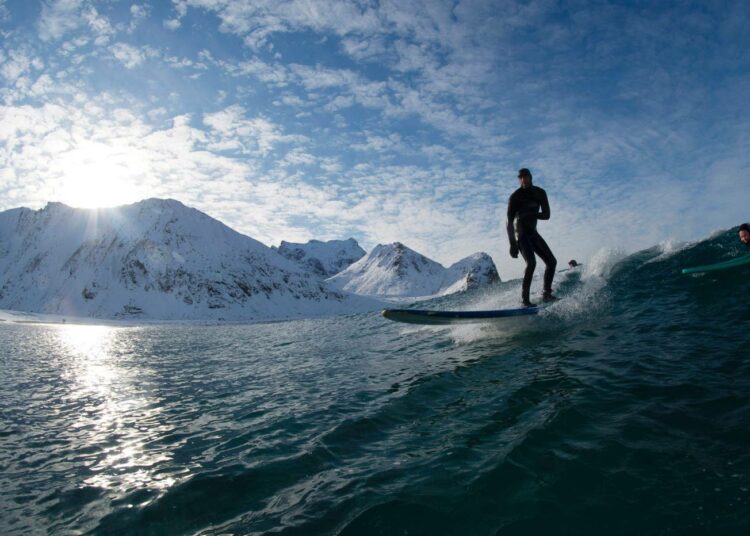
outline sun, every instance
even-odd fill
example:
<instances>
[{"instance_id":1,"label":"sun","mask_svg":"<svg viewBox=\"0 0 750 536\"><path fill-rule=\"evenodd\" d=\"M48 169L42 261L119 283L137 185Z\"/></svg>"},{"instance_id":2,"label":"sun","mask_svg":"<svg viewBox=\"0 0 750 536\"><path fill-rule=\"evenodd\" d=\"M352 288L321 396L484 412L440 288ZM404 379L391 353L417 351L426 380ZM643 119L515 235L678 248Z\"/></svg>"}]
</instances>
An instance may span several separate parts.
<instances>
[{"instance_id":1,"label":"sun","mask_svg":"<svg viewBox=\"0 0 750 536\"><path fill-rule=\"evenodd\" d=\"M54 165L60 173L55 192L57 200L77 208L106 208L135 202L144 196L137 185L141 183L144 172L143 166L139 162L139 156L126 148L116 148L104 143L91 141L79 144L74 148L62 154Z\"/></svg>"}]
</instances>

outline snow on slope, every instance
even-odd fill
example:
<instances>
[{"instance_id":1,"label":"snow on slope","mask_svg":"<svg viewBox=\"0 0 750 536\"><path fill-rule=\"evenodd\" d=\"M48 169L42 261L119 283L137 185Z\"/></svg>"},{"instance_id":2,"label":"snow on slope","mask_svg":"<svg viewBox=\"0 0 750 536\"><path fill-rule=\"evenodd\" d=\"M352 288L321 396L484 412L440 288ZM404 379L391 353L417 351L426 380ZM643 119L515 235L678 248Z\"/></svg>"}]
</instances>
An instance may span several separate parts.
<instances>
[{"instance_id":1,"label":"snow on slope","mask_svg":"<svg viewBox=\"0 0 750 536\"><path fill-rule=\"evenodd\" d=\"M333 276L363 257L366 253L353 238L346 240L333 240L325 242L315 240L311 240L305 244L293 243L282 241L277 251L285 257L295 262L305 269L326 278Z\"/></svg>"},{"instance_id":2,"label":"snow on slope","mask_svg":"<svg viewBox=\"0 0 750 536\"><path fill-rule=\"evenodd\" d=\"M445 281L447 285L443 287L440 294L445 295L500 281L500 278L493 260L489 255L483 252L477 252L455 263L448 268ZM451 285L450 281L455 281Z\"/></svg>"},{"instance_id":3,"label":"snow on slope","mask_svg":"<svg viewBox=\"0 0 750 536\"><path fill-rule=\"evenodd\" d=\"M106 210L80 210L58 203L49 203L43 210L15 209L0 213L0 308L41 313L100 318L189 319L265 320L345 313L377 309L380 303L336 290L256 240L238 233L206 215L172 200L151 199L131 205Z\"/></svg>"},{"instance_id":4,"label":"snow on slope","mask_svg":"<svg viewBox=\"0 0 750 536\"><path fill-rule=\"evenodd\" d=\"M492 259L486 253L477 253L458 262L446 269L441 265L414 251L400 243L378 245L367 255L327 281L338 288L363 295L389 297L419 297L449 294L500 280Z\"/></svg>"}]
</instances>

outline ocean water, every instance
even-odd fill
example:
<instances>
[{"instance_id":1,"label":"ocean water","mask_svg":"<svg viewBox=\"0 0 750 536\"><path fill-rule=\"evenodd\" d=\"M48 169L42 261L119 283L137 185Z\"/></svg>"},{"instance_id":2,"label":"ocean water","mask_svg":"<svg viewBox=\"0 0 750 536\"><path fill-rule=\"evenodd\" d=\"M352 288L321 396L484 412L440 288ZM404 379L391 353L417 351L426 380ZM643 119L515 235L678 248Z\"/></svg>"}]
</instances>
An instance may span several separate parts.
<instances>
[{"instance_id":1,"label":"ocean water","mask_svg":"<svg viewBox=\"0 0 750 536\"><path fill-rule=\"evenodd\" d=\"M750 526L750 267L697 276L681 276L678 269L742 254L732 235L687 246L664 245L629 256L603 253L578 270L557 274L559 301L538 317L481 326L419 328L391 323L374 314L314 320L248 325L130 327L0 323L0 533L5 534L520 534L749 534ZM464 309L512 306L520 294L517 280L486 291L434 301L431 307Z\"/></svg>"}]
</instances>

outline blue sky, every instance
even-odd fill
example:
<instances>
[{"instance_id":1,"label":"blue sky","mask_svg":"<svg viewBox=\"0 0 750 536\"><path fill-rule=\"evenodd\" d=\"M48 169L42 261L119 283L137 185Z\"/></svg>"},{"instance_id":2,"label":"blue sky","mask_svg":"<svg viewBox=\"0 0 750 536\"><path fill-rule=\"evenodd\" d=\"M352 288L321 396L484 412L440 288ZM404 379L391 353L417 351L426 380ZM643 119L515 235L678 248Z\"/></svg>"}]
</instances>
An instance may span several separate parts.
<instances>
[{"instance_id":1,"label":"blue sky","mask_svg":"<svg viewBox=\"0 0 750 536\"><path fill-rule=\"evenodd\" d=\"M365 248L397 240L447 265L480 249L492 254L504 279L520 275L523 262L509 258L504 226L507 197L517 186L516 169L530 167L536 184L548 190L553 218L539 227L560 261L587 258L601 248L632 250L665 241L697 239L749 219L750 157L750 2L666 2L541 1L189 0L127 2L107 0L0 0L0 210L21 206L39 208L53 200L84 207L121 205L150 197L171 197L197 208L264 243L355 237Z\"/></svg>"}]
</instances>

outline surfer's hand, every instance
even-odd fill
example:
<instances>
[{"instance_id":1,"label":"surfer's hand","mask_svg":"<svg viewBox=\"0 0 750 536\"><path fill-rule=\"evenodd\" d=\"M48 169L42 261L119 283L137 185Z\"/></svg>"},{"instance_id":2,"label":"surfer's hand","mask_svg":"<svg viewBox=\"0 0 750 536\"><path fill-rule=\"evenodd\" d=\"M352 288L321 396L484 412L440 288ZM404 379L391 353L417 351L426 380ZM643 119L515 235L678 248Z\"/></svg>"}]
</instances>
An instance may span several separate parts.
<instances>
[{"instance_id":1,"label":"surfer's hand","mask_svg":"<svg viewBox=\"0 0 750 536\"><path fill-rule=\"evenodd\" d=\"M518 249L517 245L511 245L510 250L510 256L513 258L517 258L519 253L519 249Z\"/></svg>"}]
</instances>

